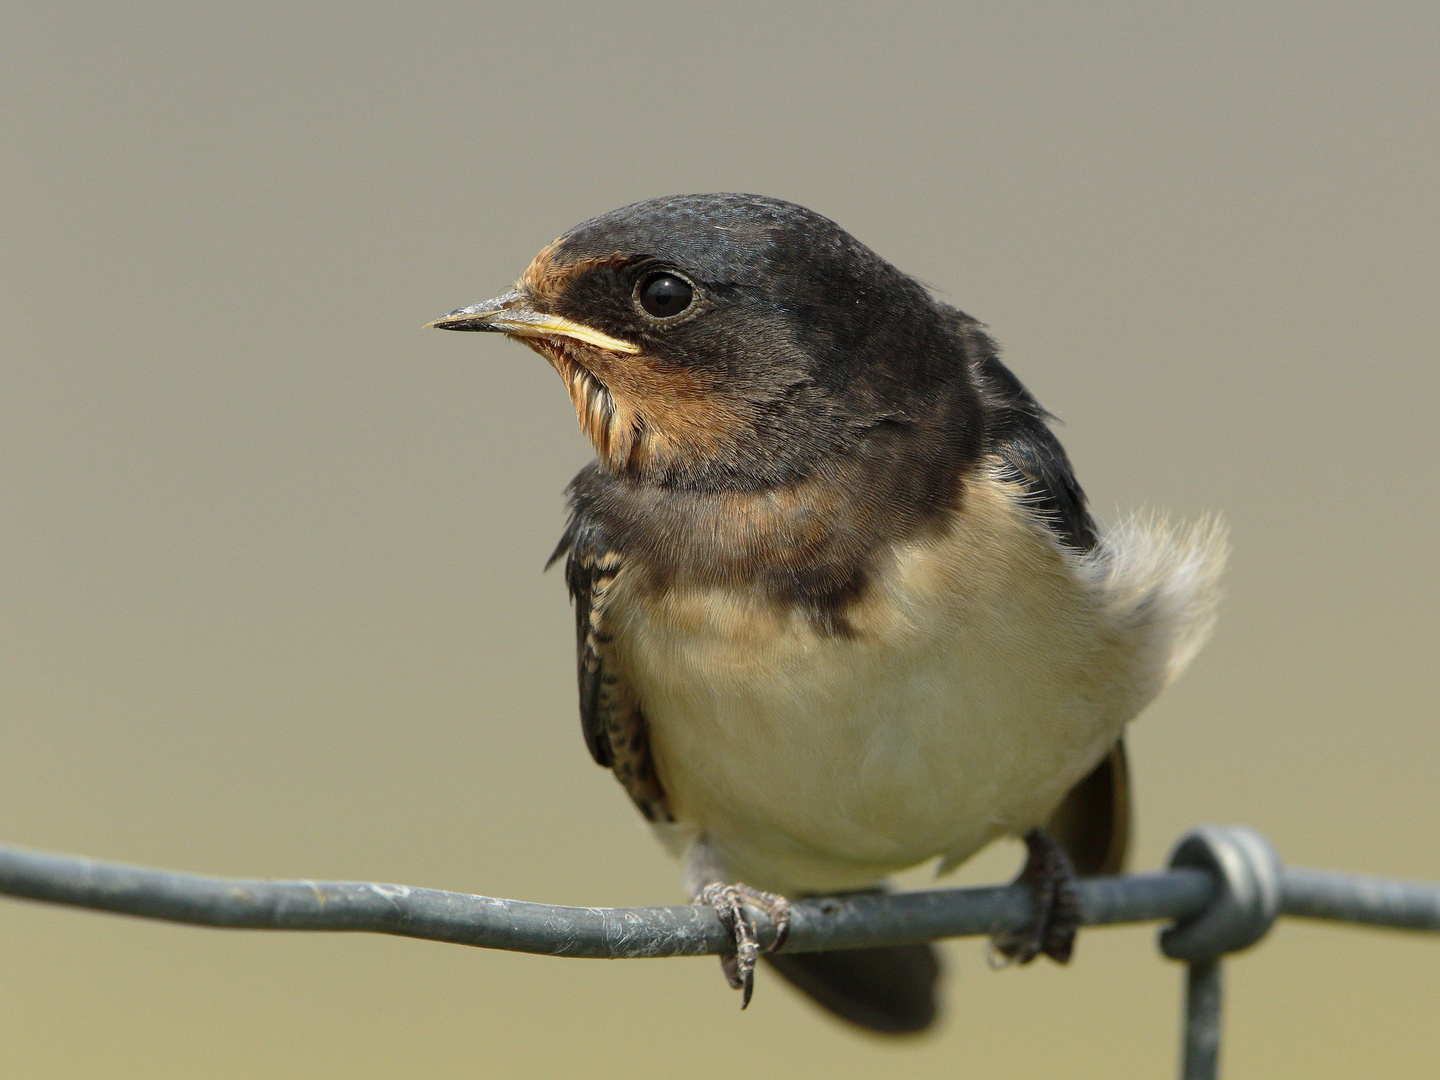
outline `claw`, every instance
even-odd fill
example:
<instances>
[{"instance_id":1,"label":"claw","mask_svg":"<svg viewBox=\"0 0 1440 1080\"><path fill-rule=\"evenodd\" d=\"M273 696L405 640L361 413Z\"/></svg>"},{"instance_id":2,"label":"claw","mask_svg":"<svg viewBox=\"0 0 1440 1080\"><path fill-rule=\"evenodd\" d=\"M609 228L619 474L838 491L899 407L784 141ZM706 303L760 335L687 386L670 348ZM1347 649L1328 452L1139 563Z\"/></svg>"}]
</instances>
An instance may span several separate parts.
<instances>
[{"instance_id":1,"label":"claw","mask_svg":"<svg viewBox=\"0 0 1440 1080\"><path fill-rule=\"evenodd\" d=\"M790 923L790 904L784 897L740 884L713 883L703 887L696 898L696 902L714 908L735 943L735 953L720 956L723 972L731 988L742 990L742 1010L748 1006L753 990L754 969L760 952L759 940L753 920L745 909L746 905L765 912L777 928L775 939L767 951L776 951L787 940Z\"/></svg>"},{"instance_id":2,"label":"claw","mask_svg":"<svg viewBox=\"0 0 1440 1080\"><path fill-rule=\"evenodd\" d=\"M992 967L1005 967L1013 963L1026 964L1042 953L1063 964L1068 962L1072 953L1079 915L1074 883L1076 875L1068 855L1061 845L1038 827L1026 834L1027 862L1015 882L1029 887L1032 898L1032 915L1021 930L996 935L991 939L988 958Z\"/></svg>"}]
</instances>

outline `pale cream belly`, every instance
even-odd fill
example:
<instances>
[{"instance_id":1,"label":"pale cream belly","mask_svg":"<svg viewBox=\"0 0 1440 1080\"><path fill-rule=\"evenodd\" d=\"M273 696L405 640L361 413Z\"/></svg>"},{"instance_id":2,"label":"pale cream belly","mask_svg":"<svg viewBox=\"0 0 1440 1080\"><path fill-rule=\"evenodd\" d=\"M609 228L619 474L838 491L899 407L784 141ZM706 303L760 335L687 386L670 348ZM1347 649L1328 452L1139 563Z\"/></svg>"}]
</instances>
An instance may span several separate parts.
<instances>
[{"instance_id":1,"label":"pale cream belly","mask_svg":"<svg viewBox=\"0 0 1440 1080\"><path fill-rule=\"evenodd\" d=\"M704 833L736 879L790 893L856 888L938 855L959 862L995 837L1037 825L1110 747L1142 702L1133 647L1108 619L1069 559L999 489L977 488L947 537L897 549L864 599L849 614L854 636L827 635L797 611L780 610L761 597L713 590L672 590L657 599L616 595L617 652L647 716L657 769L676 817L689 831Z\"/></svg>"}]
</instances>

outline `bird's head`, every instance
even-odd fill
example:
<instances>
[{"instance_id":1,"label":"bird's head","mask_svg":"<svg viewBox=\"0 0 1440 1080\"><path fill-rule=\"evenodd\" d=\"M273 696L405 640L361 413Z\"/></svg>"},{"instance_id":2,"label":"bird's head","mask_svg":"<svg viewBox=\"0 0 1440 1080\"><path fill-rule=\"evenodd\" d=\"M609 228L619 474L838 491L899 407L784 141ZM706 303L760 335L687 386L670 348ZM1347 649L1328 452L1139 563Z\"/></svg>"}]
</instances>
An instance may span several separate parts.
<instances>
[{"instance_id":1,"label":"bird's head","mask_svg":"<svg viewBox=\"0 0 1440 1080\"><path fill-rule=\"evenodd\" d=\"M710 194L657 199L627 206L578 225L540 252L512 290L490 301L450 312L430 325L441 329L501 332L532 347L556 368L569 391L581 427L611 473L646 482L701 488L750 489L792 482L883 431L901 428L967 386L965 354L954 332L953 312L934 302L920 284L897 270L828 219L791 203L751 195Z\"/></svg>"}]
</instances>

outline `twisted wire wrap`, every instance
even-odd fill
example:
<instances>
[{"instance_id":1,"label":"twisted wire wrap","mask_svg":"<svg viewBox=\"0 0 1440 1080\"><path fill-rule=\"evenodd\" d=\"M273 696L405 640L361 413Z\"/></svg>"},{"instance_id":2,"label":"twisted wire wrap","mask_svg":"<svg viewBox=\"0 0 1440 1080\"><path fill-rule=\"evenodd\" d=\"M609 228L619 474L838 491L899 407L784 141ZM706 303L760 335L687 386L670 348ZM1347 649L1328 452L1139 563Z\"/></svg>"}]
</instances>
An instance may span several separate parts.
<instances>
[{"instance_id":1,"label":"twisted wire wrap","mask_svg":"<svg viewBox=\"0 0 1440 1080\"><path fill-rule=\"evenodd\" d=\"M1171 870L1196 869L1207 871L1215 880L1216 890L1204 911L1165 930L1160 934L1160 949L1169 958L1191 962L1207 961L1250 947L1264 937L1280 913L1283 895L1284 867L1264 836L1245 826L1201 826L1184 835L1173 851L1169 863Z\"/></svg>"}]
</instances>

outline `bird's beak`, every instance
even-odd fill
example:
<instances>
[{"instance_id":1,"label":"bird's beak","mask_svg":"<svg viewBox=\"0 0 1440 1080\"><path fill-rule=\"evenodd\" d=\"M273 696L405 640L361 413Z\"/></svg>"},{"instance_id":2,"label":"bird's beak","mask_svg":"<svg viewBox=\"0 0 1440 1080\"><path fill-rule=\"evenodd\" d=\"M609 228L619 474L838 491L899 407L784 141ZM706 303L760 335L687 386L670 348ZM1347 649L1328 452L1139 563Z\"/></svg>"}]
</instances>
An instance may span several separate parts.
<instances>
[{"instance_id":1,"label":"bird's beak","mask_svg":"<svg viewBox=\"0 0 1440 1080\"><path fill-rule=\"evenodd\" d=\"M435 328L460 331L498 332L521 338L550 337L567 337L609 351L628 354L640 353L639 347L596 329L560 316L536 311L527 304L525 295L516 289L488 301L452 311L427 325Z\"/></svg>"}]
</instances>

